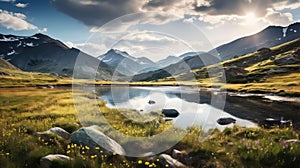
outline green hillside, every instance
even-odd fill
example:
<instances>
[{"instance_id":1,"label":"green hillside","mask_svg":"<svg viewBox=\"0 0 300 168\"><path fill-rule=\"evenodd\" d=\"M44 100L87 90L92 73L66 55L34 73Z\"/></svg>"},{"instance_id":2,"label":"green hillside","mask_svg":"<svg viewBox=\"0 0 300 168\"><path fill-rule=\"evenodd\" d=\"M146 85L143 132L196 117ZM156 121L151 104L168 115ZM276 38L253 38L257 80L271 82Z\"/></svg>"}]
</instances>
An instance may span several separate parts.
<instances>
[{"instance_id":1,"label":"green hillside","mask_svg":"<svg viewBox=\"0 0 300 168\"><path fill-rule=\"evenodd\" d=\"M300 39L295 40L270 49L264 48L253 53L245 55L214 65L194 70L188 73L185 73L178 76L161 80L161 82L172 81L185 81L190 78L186 77L189 76L194 75L199 85L207 87L219 86L223 88L227 88L229 90L249 92L267 92L278 93L288 95L300 95ZM221 80L223 78L226 77L226 80ZM222 82L226 81L226 84Z\"/></svg>"},{"instance_id":2,"label":"green hillside","mask_svg":"<svg viewBox=\"0 0 300 168\"><path fill-rule=\"evenodd\" d=\"M22 71L11 64L5 60L1 58L0 59L0 87L20 87L27 86L46 85L50 85L67 84L71 84L72 82L70 78L66 78L58 76L54 74L50 74L33 72L26 72Z\"/></svg>"}]
</instances>

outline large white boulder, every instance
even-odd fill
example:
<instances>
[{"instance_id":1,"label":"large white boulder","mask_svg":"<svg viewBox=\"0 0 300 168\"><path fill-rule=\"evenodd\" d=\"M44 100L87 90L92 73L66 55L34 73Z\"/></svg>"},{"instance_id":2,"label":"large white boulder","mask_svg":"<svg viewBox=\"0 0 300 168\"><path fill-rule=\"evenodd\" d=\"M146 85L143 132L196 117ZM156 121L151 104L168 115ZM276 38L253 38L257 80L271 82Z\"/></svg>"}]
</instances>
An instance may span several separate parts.
<instances>
[{"instance_id":1,"label":"large white boulder","mask_svg":"<svg viewBox=\"0 0 300 168\"><path fill-rule=\"evenodd\" d=\"M75 144L81 144L84 146L88 146L92 148L99 147L100 147L108 152L108 154L112 154L114 152L120 155L124 155L126 154L122 146L119 144L114 140L107 136L98 129L100 127L96 126L92 126L88 127L83 127L76 131L71 134L71 142Z\"/></svg>"}]
</instances>

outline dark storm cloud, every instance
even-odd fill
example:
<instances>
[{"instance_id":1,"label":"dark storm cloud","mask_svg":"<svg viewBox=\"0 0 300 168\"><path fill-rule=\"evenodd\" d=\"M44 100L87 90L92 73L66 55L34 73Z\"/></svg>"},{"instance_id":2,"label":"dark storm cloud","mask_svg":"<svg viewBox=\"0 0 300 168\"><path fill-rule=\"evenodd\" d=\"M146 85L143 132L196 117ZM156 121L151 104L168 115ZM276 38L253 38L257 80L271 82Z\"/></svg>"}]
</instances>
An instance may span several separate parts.
<instances>
[{"instance_id":1,"label":"dark storm cloud","mask_svg":"<svg viewBox=\"0 0 300 168\"><path fill-rule=\"evenodd\" d=\"M137 12L139 11L138 9L140 5L140 0L52 0L52 5L58 10L80 21L89 26L100 26L111 20L119 17L126 14Z\"/></svg>"},{"instance_id":2,"label":"dark storm cloud","mask_svg":"<svg viewBox=\"0 0 300 168\"><path fill-rule=\"evenodd\" d=\"M183 0L152 0L147 3L143 5L145 6L142 7L146 8L150 9L150 8L165 7L170 7L174 4Z\"/></svg>"},{"instance_id":3,"label":"dark storm cloud","mask_svg":"<svg viewBox=\"0 0 300 168\"><path fill-rule=\"evenodd\" d=\"M247 13L245 12L253 11L258 16L265 16L267 13L267 9L269 8L273 8L279 3L285 3L285 5L288 5L299 2L300 0L205 0L203 1L207 3L200 3L195 0L194 6L194 10L201 13L205 13L211 15L244 15Z\"/></svg>"},{"instance_id":4,"label":"dark storm cloud","mask_svg":"<svg viewBox=\"0 0 300 168\"><path fill-rule=\"evenodd\" d=\"M300 0L184 0L186 1L180 0L51 0L53 6L58 10L78 20L91 27L99 27L108 22L123 15L144 11L152 11L150 12L162 11L171 13L175 13L183 17L186 14L195 15L199 14L214 15L212 16L221 15L238 15L243 16L252 11L257 17L264 17L268 15L269 9L275 9L279 7L284 8L300 2ZM161 16L157 15L157 20L161 19ZM168 17L163 19L168 20Z\"/></svg>"}]
</instances>

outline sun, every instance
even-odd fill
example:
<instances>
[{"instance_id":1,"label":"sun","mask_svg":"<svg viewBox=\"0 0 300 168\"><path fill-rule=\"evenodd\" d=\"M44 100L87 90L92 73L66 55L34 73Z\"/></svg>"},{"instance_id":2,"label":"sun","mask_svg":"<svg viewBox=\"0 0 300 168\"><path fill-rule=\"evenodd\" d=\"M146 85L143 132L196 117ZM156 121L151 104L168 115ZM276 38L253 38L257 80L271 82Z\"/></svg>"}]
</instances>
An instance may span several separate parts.
<instances>
[{"instance_id":1,"label":"sun","mask_svg":"<svg viewBox=\"0 0 300 168\"><path fill-rule=\"evenodd\" d=\"M255 19L256 17L255 13L253 12L249 12L245 15L246 19L252 20L250 19Z\"/></svg>"},{"instance_id":2,"label":"sun","mask_svg":"<svg viewBox=\"0 0 300 168\"><path fill-rule=\"evenodd\" d=\"M249 12L244 16L245 22L247 25L252 25L256 23L257 19L257 18L254 12Z\"/></svg>"}]
</instances>

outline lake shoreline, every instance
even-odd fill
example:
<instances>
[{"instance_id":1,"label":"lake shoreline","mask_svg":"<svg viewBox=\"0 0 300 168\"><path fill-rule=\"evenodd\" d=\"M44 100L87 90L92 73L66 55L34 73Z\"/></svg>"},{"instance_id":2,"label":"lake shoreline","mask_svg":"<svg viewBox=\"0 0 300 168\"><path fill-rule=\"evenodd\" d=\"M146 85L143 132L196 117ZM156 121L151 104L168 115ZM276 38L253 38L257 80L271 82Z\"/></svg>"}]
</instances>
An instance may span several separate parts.
<instances>
[{"instance_id":1,"label":"lake shoreline","mask_svg":"<svg viewBox=\"0 0 300 168\"><path fill-rule=\"evenodd\" d=\"M85 83L71 84L73 83L60 84L50 83L48 84L38 84L18 85L0 85L0 88L22 88L43 87L51 86L56 87L69 87L71 88L75 86L90 85L94 85L95 87L110 86L129 87L127 86L136 87L168 87L166 86L173 87L179 86L182 87L186 87L199 88L205 90L205 89L210 90L217 90L226 92L231 93L240 93L245 94L243 93L250 94L270 94L278 96L289 97L299 97L300 99L300 93L287 93L283 91L279 92L275 91L255 90L256 91L251 90L247 91L240 91L237 89L222 87L223 88L218 87L214 87L196 84L197 85L189 84L174 84L166 83L168 84L154 83L142 83L144 84L136 83L114 83L116 84L110 83L100 83L102 84Z\"/></svg>"}]
</instances>

